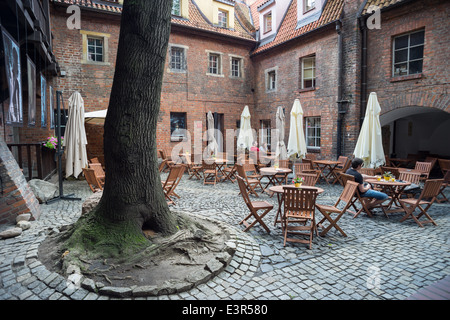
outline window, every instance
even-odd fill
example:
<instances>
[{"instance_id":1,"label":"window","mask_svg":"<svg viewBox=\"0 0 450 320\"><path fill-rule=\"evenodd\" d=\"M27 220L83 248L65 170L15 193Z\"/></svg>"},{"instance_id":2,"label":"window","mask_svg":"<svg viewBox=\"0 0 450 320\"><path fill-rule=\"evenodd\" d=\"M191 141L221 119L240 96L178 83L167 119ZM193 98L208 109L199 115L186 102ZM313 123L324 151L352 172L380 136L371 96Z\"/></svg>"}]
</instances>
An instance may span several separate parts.
<instances>
[{"instance_id":1,"label":"window","mask_svg":"<svg viewBox=\"0 0 450 320\"><path fill-rule=\"evenodd\" d=\"M185 137L186 139L186 113L182 112L171 112L170 115L170 123L171 137L171 141L182 141Z\"/></svg>"},{"instance_id":2,"label":"window","mask_svg":"<svg viewBox=\"0 0 450 320\"><path fill-rule=\"evenodd\" d=\"M103 33L91 31L79 30L82 37L82 58L81 63L86 64L106 65L110 65L108 58L108 41L110 34Z\"/></svg>"},{"instance_id":3,"label":"window","mask_svg":"<svg viewBox=\"0 0 450 320\"><path fill-rule=\"evenodd\" d=\"M186 69L185 49L186 48L169 45L170 56L170 60L169 67L172 71L185 71Z\"/></svg>"},{"instance_id":4,"label":"window","mask_svg":"<svg viewBox=\"0 0 450 320\"><path fill-rule=\"evenodd\" d=\"M315 88L315 56L308 56L310 57L305 57L301 59L301 89Z\"/></svg>"},{"instance_id":5,"label":"window","mask_svg":"<svg viewBox=\"0 0 450 320\"><path fill-rule=\"evenodd\" d=\"M228 14L227 12L223 10L219 10L218 13L218 23L220 27L227 28L228 26Z\"/></svg>"},{"instance_id":6,"label":"window","mask_svg":"<svg viewBox=\"0 0 450 320\"><path fill-rule=\"evenodd\" d=\"M424 48L424 30L415 32L400 36L394 37L393 52L393 76L401 76L422 73Z\"/></svg>"},{"instance_id":7,"label":"window","mask_svg":"<svg viewBox=\"0 0 450 320\"><path fill-rule=\"evenodd\" d=\"M238 78L242 77L241 64L242 66L242 59L240 58L232 57L231 60L231 77L235 77Z\"/></svg>"},{"instance_id":8,"label":"window","mask_svg":"<svg viewBox=\"0 0 450 320\"><path fill-rule=\"evenodd\" d=\"M266 33L272 31L272 12L269 12L263 16L264 26L264 33Z\"/></svg>"},{"instance_id":9,"label":"window","mask_svg":"<svg viewBox=\"0 0 450 320\"><path fill-rule=\"evenodd\" d=\"M99 38L87 37L88 45L87 43L88 51L87 57L88 61L101 62L105 61L104 60L104 48L103 39Z\"/></svg>"},{"instance_id":10,"label":"window","mask_svg":"<svg viewBox=\"0 0 450 320\"><path fill-rule=\"evenodd\" d=\"M213 53L209 53L208 62L208 72L209 74L220 75L221 73L221 55L219 54Z\"/></svg>"},{"instance_id":11,"label":"window","mask_svg":"<svg viewBox=\"0 0 450 320\"><path fill-rule=\"evenodd\" d=\"M173 0L172 9L171 14L173 15L180 16L181 14L180 4L180 0Z\"/></svg>"},{"instance_id":12,"label":"window","mask_svg":"<svg viewBox=\"0 0 450 320\"><path fill-rule=\"evenodd\" d=\"M321 118L319 117L307 117L306 119L305 117L306 129L306 143L308 148L320 148L321 140Z\"/></svg>"},{"instance_id":13,"label":"window","mask_svg":"<svg viewBox=\"0 0 450 320\"><path fill-rule=\"evenodd\" d=\"M304 4L304 13L305 13L315 8L315 0L303 0Z\"/></svg>"},{"instance_id":14,"label":"window","mask_svg":"<svg viewBox=\"0 0 450 320\"><path fill-rule=\"evenodd\" d=\"M270 71L269 71L267 75L267 90L275 90L276 88L276 71L274 70Z\"/></svg>"}]
</instances>

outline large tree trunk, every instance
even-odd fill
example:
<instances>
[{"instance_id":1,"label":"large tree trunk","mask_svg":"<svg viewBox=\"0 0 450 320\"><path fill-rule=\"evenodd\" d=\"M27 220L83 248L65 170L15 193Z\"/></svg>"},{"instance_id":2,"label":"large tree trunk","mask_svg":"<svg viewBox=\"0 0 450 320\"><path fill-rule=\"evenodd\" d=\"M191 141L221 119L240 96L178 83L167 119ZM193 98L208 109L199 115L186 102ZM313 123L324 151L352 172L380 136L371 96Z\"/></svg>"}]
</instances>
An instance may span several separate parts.
<instances>
[{"instance_id":1,"label":"large tree trunk","mask_svg":"<svg viewBox=\"0 0 450 320\"><path fill-rule=\"evenodd\" d=\"M169 209L164 196L157 164L156 129L160 103L161 87L170 29L171 9L172 1L162 0L124 0L115 73L104 131L104 149L106 173L105 187L99 205L89 216L80 220L70 242L72 246L82 247L82 250L104 251L106 256L139 250L150 244L141 231L144 224L156 232L166 235L174 234L177 230L176 217Z\"/></svg>"}]
</instances>

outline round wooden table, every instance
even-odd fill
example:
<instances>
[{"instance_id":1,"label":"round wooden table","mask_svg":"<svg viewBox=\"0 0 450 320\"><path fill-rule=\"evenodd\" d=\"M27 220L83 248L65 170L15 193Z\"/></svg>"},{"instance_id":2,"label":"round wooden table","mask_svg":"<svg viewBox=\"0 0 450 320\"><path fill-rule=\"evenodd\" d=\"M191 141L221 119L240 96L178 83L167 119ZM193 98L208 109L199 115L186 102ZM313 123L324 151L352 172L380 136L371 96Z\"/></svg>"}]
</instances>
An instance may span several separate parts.
<instances>
[{"instance_id":1,"label":"round wooden table","mask_svg":"<svg viewBox=\"0 0 450 320\"><path fill-rule=\"evenodd\" d=\"M271 183L274 186L279 185L284 181L285 181L288 174L292 172L292 170L287 168L262 167L260 170L261 175L266 176L269 180L269 181L263 189L264 192Z\"/></svg>"},{"instance_id":2,"label":"round wooden table","mask_svg":"<svg viewBox=\"0 0 450 320\"><path fill-rule=\"evenodd\" d=\"M278 204L278 208L277 213L275 219L274 226L277 222L278 223L282 221L277 219L282 217L282 213L281 209L283 204L284 198L284 187L289 186L294 186L292 185L276 185L269 188L269 191L277 194ZM324 189L320 188L321 187L309 186L301 186L298 188L305 189L316 189L318 194L324 193Z\"/></svg>"},{"instance_id":3,"label":"round wooden table","mask_svg":"<svg viewBox=\"0 0 450 320\"><path fill-rule=\"evenodd\" d=\"M381 207L387 218L388 217L387 213L397 212L404 211L399 202L399 198L404 189L411 184L411 182L405 181L400 181L396 179L395 181L387 181L382 177L380 181L375 178L368 178L364 180L372 185L376 185L381 187L382 191L389 195L391 198L387 205L382 205ZM391 208L395 204L397 208L393 209Z\"/></svg>"},{"instance_id":4,"label":"round wooden table","mask_svg":"<svg viewBox=\"0 0 450 320\"><path fill-rule=\"evenodd\" d=\"M317 165L320 171L320 175L329 185L330 183L329 179L333 178L337 179L339 177L334 173L335 168L342 163L338 161L326 160L313 160L313 163ZM324 170L328 170L329 171L325 174Z\"/></svg>"}]
</instances>

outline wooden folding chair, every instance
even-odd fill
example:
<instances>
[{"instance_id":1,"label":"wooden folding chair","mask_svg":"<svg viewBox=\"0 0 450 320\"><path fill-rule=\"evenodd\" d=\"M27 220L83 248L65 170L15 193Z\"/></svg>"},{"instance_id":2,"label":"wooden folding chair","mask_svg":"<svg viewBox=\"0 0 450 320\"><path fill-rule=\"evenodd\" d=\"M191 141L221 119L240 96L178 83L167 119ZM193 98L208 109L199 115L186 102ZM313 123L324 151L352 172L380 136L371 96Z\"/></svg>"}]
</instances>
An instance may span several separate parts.
<instances>
[{"instance_id":1,"label":"wooden folding chair","mask_svg":"<svg viewBox=\"0 0 450 320\"><path fill-rule=\"evenodd\" d=\"M302 185L307 186L315 186L318 180L320 175L319 172L315 173L297 173L296 171L296 177L300 177L304 180Z\"/></svg>"},{"instance_id":2,"label":"wooden folding chair","mask_svg":"<svg viewBox=\"0 0 450 320\"><path fill-rule=\"evenodd\" d=\"M443 202L448 201L448 199L444 194L444 190L446 189L450 182L450 171L447 171L443 179L444 180L441 187L438 193L444 197L440 199L436 199L437 202L439 203Z\"/></svg>"},{"instance_id":3,"label":"wooden folding chair","mask_svg":"<svg viewBox=\"0 0 450 320\"><path fill-rule=\"evenodd\" d=\"M255 196L259 197L259 196L255 190L255 188L259 186L261 189L262 190L263 188L260 182L260 181L261 180L248 178L245 170L243 165L236 164L236 167L238 175L239 178L239 176L243 178L246 184L247 189L250 193L255 195Z\"/></svg>"},{"instance_id":4,"label":"wooden folding chair","mask_svg":"<svg viewBox=\"0 0 450 320\"><path fill-rule=\"evenodd\" d=\"M236 174L237 170L236 168L236 164L232 165L234 166L228 166L224 167L223 172L225 174L224 181L227 180L231 181L233 184L236 180Z\"/></svg>"},{"instance_id":5,"label":"wooden folding chair","mask_svg":"<svg viewBox=\"0 0 450 320\"><path fill-rule=\"evenodd\" d=\"M351 164L351 159L347 157L341 156L340 156L338 160L339 161L343 164L338 166L332 171L332 174L335 178L332 183L333 185L337 182L338 182L342 185L344 185L342 181L340 180L341 176L340 175L341 173L345 173L349 168Z\"/></svg>"},{"instance_id":6,"label":"wooden folding chair","mask_svg":"<svg viewBox=\"0 0 450 320\"><path fill-rule=\"evenodd\" d=\"M287 174L275 174L274 178L281 184L284 180L284 184L287 184ZM290 160L280 160L278 161L279 165L279 168L290 169Z\"/></svg>"},{"instance_id":7,"label":"wooden folding chair","mask_svg":"<svg viewBox=\"0 0 450 320\"><path fill-rule=\"evenodd\" d=\"M297 162L295 163L294 164L294 168L295 174L306 173L316 173L319 172L311 167L311 163L301 162Z\"/></svg>"},{"instance_id":8,"label":"wooden folding chair","mask_svg":"<svg viewBox=\"0 0 450 320\"><path fill-rule=\"evenodd\" d=\"M169 173L166 180L161 181L164 193L168 204L177 204L173 201L172 196L179 198L181 197L175 193L175 189L179 183L183 175L185 170L185 166L183 165L177 164L179 165L174 165L170 168Z\"/></svg>"},{"instance_id":9,"label":"wooden folding chair","mask_svg":"<svg viewBox=\"0 0 450 320\"><path fill-rule=\"evenodd\" d=\"M208 163L203 160L202 161L203 183L204 184L211 184L215 185L219 180L218 176L217 167L215 163Z\"/></svg>"},{"instance_id":10,"label":"wooden folding chair","mask_svg":"<svg viewBox=\"0 0 450 320\"><path fill-rule=\"evenodd\" d=\"M399 221L402 222L406 220L406 219L411 218L422 228L424 223L431 223L436 226L438 225L435 222L430 216L427 211L436 200L439 193L441 187L444 181L443 179L429 179L426 180L422 191L418 199L413 198L403 199L399 200L402 206L406 213L404 217ZM413 214L416 209L420 209L420 213L416 216ZM424 215L428 219L424 221L418 221Z\"/></svg>"},{"instance_id":11,"label":"wooden folding chair","mask_svg":"<svg viewBox=\"0 0 450 320\"><path fill-rule=\"evenodd\" d=\"M188 180L189 180L194 177L195 177L199 180L203 179L201 175L202 167L203 166L192 163L190 155L185 155L184 157L186 161L186 164L189 176Z\"/></svg>"},{"instance_id":12,"label":"wooden folding chair","mask_svg":"<svg viewBox=\"0 0 450 320\"><path fill-rule=\"evenodd\" d=\"M398 179L399 177L399 172L398 168L393 167L381 166L380 165L381 171L381 175L382 175L386 172L390 172L393 176L394 174L395 179Z\"/></svg>"},{"instance_id":13,"label":"wooden folding chair","mask_svg":"<svg viewBox=\"0 0 450 320\"><path fill-rule=\"evenodd\" d=\"M94 170L90 168L82 168L83 173L88 184L93 193L104 190L103 189L103 184L100 182L95 174Z\"/></svg>"},{"instance_id":14,"label":"wooden folding chair","mask_svg":"<svg viewBox=\"0 0 450 320\"><path fill-rule=\"evenodd\" d=\"M421 175L421 180L425 180L429 178L429 175L431 171L432 167L432 162L421 162L417 161L415 165L414 169L420 171L422 176Z\"/></svg>"},{"instance_id":15,"label":"wooden folding chair","mask_svg":"<svg viewBox=\"0 0 450 320\"><path fill-rule=\"evenodd\" d=\"M97 158L99 157L96 157L92 158L88 161L91 163L100 163L99 159Z\"/></svg>"},{"instance_id":16,"label":"wooden folding chair","mask_svg":"<svg viewBox=\"0 0 450 320\"><path fill-rule=\"evenodd\" d=\"M158 152L162 160L160 170L160 172L167 172L170 168L172 166L175 164L172 160L170 155L164 150L163 149L159 149Z\"/></svg>"},{"instance_id":17,"label":"wooden folding chair","mask_svg":"<svg viewBox=\"0 0 450 320\"><path fill-rule=\"evenodd\" d=\"M350 204L355 210L356 211L346 210L353 215L353 218L355 218L362 212L366 212L369 217L373 217L372 214L368 208L367 205L370 200L370 198L366 198L362 197L359 191L359 188L357 188L353 198ZM355 179L353 175L345 174L346 173L341 173L340 175L340 179L345 187L348 181L356 182L355 181ZM359 210L356 206L356 201L357 201L361 204L361 208Z\"/></svg>"},{"instance_id":18,"label":"wooden folding chair","mask_svg":"<svg viewBox=\"0 0 450 320\"><path fill-rule=\"evenodd\" d=\"M270 230L267 226L263 221L264 216L273 209L273 205L265 201L252 201L250 200L246 184L243 178L239 176L235 177L238 181L240 192L247 206L251 213L245 217L239 224L244 224L245 226L244 232L248 231L251 228L258 222L269 234ZM249 224L248 221L251 217L255 218L253 222ZM261 210L265 210L259 216L258 212Z\"/></svg>"},{"instance_id":19,"label":"wooden folding chair","mask_svg":"<svg viewBox=\"0 0 450 320\"><path fill-rule=\"evenodd\" d=\"M317 194L317 190L312 188L311 189L305 188L299 188L288 186L284 188L284 214L282 218L282 227L284 235L284 247L287 241L309 244L309 250L312 247L313 233L317 234L317 230L315 220L315 209ZM301 239L289 237L287 235L306 236L308 239Z\"/></svg>"},{"instance_id":20,"label":"wooden folding chair","mask_svg":"<svg viewBox=\"0 0 450 320\"><path fill-rule=\"evenodd\" d=\"M323 236L333 227L339 231L344 237L347 237L346 233L339 227L337 223L345 212L346 212L351 205L355 194L358 188L358 183L348 180L345 185L344 189L336 203L332 206L328 205L316 204L316 208L321 212L324 217L323 219L319 221L318 225L320 225L327 220L330 223L327 227L323 229L320 235ZM340 210L338 207L340 203L344 203L344 205ZM331 214L338 214L333 220Z\"/></svg>"},{"instance_id":21,"label":"wooden folding chair","mask_svg":"<svg viewBox=\"0 0 450 320\"><path fill-rule=\"evenodd\" d=\"M406 196L410 198L421 191L420 184L420 178L421 174L416 172L401 171L399 176L399 180L410 182L412 184L408 186L404 188L404 189L399 197Z\"/></svg>"},{"instance_id":22,"label":"wooden folding chair","mask_svg":"<svg viewBox=\"0 0 450 320\"><path fill-rule=\"evenodd\" d=\"M105 182L105 173L101 164L102 163L89 163L89 168L93 169L96 176L98 180L102 185L103 186Z\"/></svg>"},{"instance_id":23,"label":"wooden folding chair","mask_svg":"<svg viewBox=\"0 0 450 320\"><path fill-rule=\"evenodd\" d=\"M449 170L450 172L450 159L438 159L439 166L441 171L443 175L444 177Z\"/></svg>"}]
</instances>

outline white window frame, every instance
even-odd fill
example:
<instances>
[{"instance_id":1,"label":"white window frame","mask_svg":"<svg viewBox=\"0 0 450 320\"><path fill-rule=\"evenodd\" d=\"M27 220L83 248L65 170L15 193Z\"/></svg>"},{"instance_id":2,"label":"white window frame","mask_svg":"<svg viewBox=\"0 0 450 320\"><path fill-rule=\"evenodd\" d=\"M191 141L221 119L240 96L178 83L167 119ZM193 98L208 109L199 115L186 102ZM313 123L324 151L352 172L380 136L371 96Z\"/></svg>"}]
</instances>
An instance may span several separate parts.
<instances>
[{"instance_id":1,"label":"white window frame","mask_svg":"<svg viewBox=\"0 0 450 320\"><path fill-rule=\"evenodd\" d=\"M230 55L230 77L233 78L239 78L239 79L243 78L244 73L243 72L243 57L240 56ZM238 62L237 70L236 71L236 66L232 63L235 61L239 61ZM237 75L234 73L237 71Z\"/></svg>"},{"instance_id":2,"label":"white window frame","mask_svg":"<svg viewBox=\"0 0 450 320\"><path fill-rule=\"evenodd\" d=\"M301 58L301 89L312 89L316 87L316 56L314 55L310 55ZM305 60L311 60L312 58L313 62L313 63L312 67L305 68ZM305 70L312 70L313 76L310 78L305 78ZM311 80L313 85L309 87L305 87L305 83L303 82L306 80Z\"/></svg>"},{"instance_id":3,"label":"white window frame","mask_svg":"<svg viewBox=\"0 0 450 320\"><path fill-rule=\"evenodd\" d=\"M185 73L187 69L187 51L188 47L186 46L175 44L170 44L169 42L169 54L168 71L171 72ZM183 53L181 55L180 68L173 68L173 59L172 61L173 55L173 49L178 50L179 50Z\"/></svg>"},{"instance_id":4,"label":"white window frame","mask_svg":"<svg viewBox=\"0 0 450 320\"><path fill-rule=\"evenodd\" d=\"M181 0L173 0L173 1L172 7L171 14L177 16L181 16ZM178 11L176 7L176 6L178 6Z\"/></svg>"},{"instance_id":5,"label":"white window frame","mask_svg":"<svg viewBox=\"0 0 450 320\"><path fill-rule=\"evenodd\" d=\"M310 11L315 9L316 7L316 1L318 0L303 0L303 14L304 14ZM308 3L310 3L309 7L308 4Z\"/></svg>"},{"instance_id":6,"label":"white window frame","mask_svg":"<svg viewBox=\"0 0 450 320\"><path fill-rule=\"evenodd\" d=\"M272 11L270 11L263 15L264 31L264 33L268 33L272 31L273 27L273 16ZM269 25L268 21L270 20L270 25ZM269 18L270 15L270 19Z\"/></svg>"},{"instance_id":7,"label":"white window frame","mask_svg":"<svg viewBox=\"0 0 450 320\"><path fill-rule=\"evenodd\" d=\"M223 53L211 51L206 50L207 54L207 70L206 74L209 75L214 76L223 77L223 65L222 61ZM211 66L211 59L213 56L218 58L217 62L217 66L216 67L215 66L216 72L210 72L212 71Z\"/></svg>"},{"instance_id":8,"label":"white window frame","mask_svg":"<svg viewBox=\"0 0 450 320\"><path fill-rule=\"evenodd\" d=\"M308 149L320 149L321 143L321 117L319 116L314 116L312 117L306 117L304 118L305 122L305 135L306 145ZM312 121L313 120L319 120L319 124L317 127L317 121L313 127L310 127L310 121ZM313 143L311 146L310 142L310 139L313 139ZM311 131L313 131L313 133L311 136ZM320 132L318 135L318 131Z\"/></svg>"},{"instance_id":9,"label":"white window frame","mask_svg":"<svg viewBox=\"0 0 450 320\"><path fill-rule=\"evenodd\" d=\"M79 30L82 37L82 56L81 63L84 64L106 65L110 65L108 51L109 53L109 43L108 45L110 34L96 32L84 30ZM102 40L103 44L103 61L96 61L89 59L89 39L98 39Z\"/></svg>"},{"instance_id":10,"label":"white window frame","mask_svg":"<svg viewBox=\"0 0 450 320\"><path fill-rule=\"evenodd\" d=\"M229 15L228 11L221 9L219 9L218 12L218 26L224 28L228 28L228 15Z\"/></svg>"},{"instance_id":11,"label":"white window frame","mask_svg":"<svg viewBox=\"0 0 450 320\"><path fill-rule=\"evenodd\" d=\"M425 29L420 29L422 30L418 30L404 34L398 35L393 38L392 47L392 77L406 76L410 75L419 74L423 74L423 67L425 39ZM395 65L401 64L395 61L395 52L402 50L407 49L407 60L401 63L406 63L406 68L407 74L396 74L396 70ZM411 46L411 35L419 32L423 32L424 36L423 43ZM411 48L416 48L422 46L423 49L422 58L410 60L410 54ZM397 38L408 36L408 43L407 47L402 48L398 49L395 49L395 43ZM421 72L415 73L410 73L410 69L409 67L410 63L417 61L422 61L422 68Z\"/></svg>"}]
</instances>

